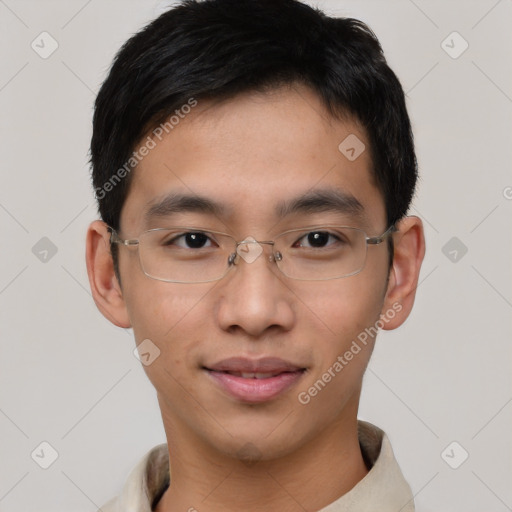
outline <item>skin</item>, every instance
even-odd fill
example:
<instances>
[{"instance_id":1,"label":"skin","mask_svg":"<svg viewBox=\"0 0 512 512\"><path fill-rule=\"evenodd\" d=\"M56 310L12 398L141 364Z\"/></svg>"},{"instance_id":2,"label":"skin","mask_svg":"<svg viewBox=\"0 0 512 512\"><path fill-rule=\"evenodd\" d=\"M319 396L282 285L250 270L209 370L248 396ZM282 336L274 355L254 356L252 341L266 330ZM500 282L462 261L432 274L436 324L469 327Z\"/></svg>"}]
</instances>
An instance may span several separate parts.
<instances>
[{"instance_id":1,"label":"skin","mask_svg":"<svg viewBox=\"0 0 512 512\"><path fill-rule=\"evenodd\" d=\"M87 266L92 293L99 310L117 326L133 328L137 344L148 338L162 351L159 357L144 369L157 392L172 463L171 485L157 505L156 512L172 512L194 508L202 512L227 511L311 511L323 508L350 490L368 473L357 440L357 413L363 375L373 349L374 338L305 406L298 401L297 394L310 388L363 331L398 303L402 308L383 328L395 329L405 321L412 308L425 248L421 219L406 216L397 226L400 232L394 234L395 256L388 278L388 244L369 247L365 267L358 275L327 281L301 281L285 278L264 256L249 264L242 261L220 281L200 284L166 283L149 278L140 270L137 249L120 247L121 288L114 273L105 224L97 220L90 225L87 236ZM387 229L383 197L372 180L369 150L351 163L337 147L351 133L370 146L366 134L354 120L336 120L330 117L315 94L303 86L292 86L270 92L245 94L221 103L202 102L139 163L121 213L120 236L134 239L147 228L186 224L232 233L239 241L251 236L258 240L270 240L287 229L322 223L337 223L363 228L369 236L380 235ZM257 405L239 402L215 385L201 367L231 356L258 358L267 356L280 357L307 369L299 382L277 398ZM294 198L312 189L331 187L354 195L365 208L365 220L357 222L344 214L321 212L278 219L273 209L280 200ZM171 191L202 194L228 207L223 217L185 212L147 227L141 217L148 203ZM243 459L252 453L253 461Z\"/></svg>"}]
</instances>

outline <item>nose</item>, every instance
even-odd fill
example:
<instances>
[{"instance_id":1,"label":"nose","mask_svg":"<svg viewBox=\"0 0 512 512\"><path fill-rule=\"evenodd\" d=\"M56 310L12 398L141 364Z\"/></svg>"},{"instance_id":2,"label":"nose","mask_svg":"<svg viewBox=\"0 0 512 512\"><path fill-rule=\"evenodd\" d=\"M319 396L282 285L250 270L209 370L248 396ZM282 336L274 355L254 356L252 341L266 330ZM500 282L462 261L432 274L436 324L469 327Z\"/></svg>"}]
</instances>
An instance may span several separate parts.
<instances>
[{"instance_id":1,"label":"nose","mask_svg":"<svg viewBox=\"0 0 512 512\"><path fill-rule=\"evenodd\" d=\"M286 331L291 329L295 321L295 314L293 306L294 295L290 289L290 285L285 282L286 278L278 270L272 254L272 244L257 243L253 238L249 237L242 244L238 244L234 267L222 283L221 294L217 311L219 326L224 330L229 331L240 330L253 337L258 337L264 334L266 330L279 328Z\"/></svg>"}]
</instances>

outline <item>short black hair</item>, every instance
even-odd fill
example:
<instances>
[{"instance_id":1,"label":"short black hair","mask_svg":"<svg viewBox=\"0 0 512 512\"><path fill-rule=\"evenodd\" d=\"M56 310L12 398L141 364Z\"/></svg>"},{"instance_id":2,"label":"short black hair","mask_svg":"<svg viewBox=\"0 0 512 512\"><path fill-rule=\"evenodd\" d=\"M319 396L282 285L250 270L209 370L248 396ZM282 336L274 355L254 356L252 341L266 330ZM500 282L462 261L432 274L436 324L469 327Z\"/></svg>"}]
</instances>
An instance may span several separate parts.
<instances>
[{"instance_id":1,"label":"short black hair","mask_svg":"<svg viewBox=\"0 0 512 512\"><path fill-rule=\"evenodd\" d=\"M119 230L120 216L131 182L131 170L138 163L132 154L145 135L183 106L202 99L229 99L245 92L270 90L284 85L303 84L316 93L333 118L354 118L366 129L372 164L371 174L384 199L388 226L394 224L407 214L415 189L418 173L412 132L402 87L397 77L388 65L377 37L365 23L353 18L335 18L296 0L185 0L161 15L129 39L117 53L109 73L96 98L91 146L92 179L101 219L114 229ZM116 244L111 245L117 276L119 280Z\"/></svg>"}]
</instances>

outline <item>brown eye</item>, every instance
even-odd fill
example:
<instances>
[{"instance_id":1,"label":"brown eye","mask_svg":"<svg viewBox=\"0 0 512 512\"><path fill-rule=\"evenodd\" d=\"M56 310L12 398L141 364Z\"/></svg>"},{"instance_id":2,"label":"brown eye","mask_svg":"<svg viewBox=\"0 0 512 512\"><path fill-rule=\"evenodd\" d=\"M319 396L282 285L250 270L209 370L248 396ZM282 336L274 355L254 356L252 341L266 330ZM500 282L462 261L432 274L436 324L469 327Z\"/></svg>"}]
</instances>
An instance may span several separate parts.
<instances>
[{"instance_id":1,"label":"brown eye","mask_svg":"<svg viewBox=\"0 0 512 512\"><path fill-rule=\"evenodd\" d=\"M331 233L324 231L314 231L309 233L308 233L299 239L296 244L303 247L319 248L323 248L333 244L340 239ZM329 242L331 238L331 244Z\"/></svg>"},{"instance_id":2,"label":"brown eye","mask_svg":"<svg viewBox=\"0 0 512 512\"><path fill-rule=\"evenodd\" d=\"M175 245L182 248L189 249L200 249L206 247L211 247L211 240L205 233L199 232L188 232L172 238L164 242L165 246Z\"/></svg>"}]
</instances>

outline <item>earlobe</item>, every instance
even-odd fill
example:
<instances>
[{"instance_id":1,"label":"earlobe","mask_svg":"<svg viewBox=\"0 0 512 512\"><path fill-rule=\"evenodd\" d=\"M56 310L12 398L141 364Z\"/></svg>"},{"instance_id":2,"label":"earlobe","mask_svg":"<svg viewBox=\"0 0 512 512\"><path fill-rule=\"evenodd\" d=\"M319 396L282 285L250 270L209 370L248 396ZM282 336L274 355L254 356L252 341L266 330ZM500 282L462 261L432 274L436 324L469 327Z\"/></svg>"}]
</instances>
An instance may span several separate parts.
<instances>
[{"instance_id":1,"label":"earlobe","mask_svg":"<svg viewBox=\"0 0 512 512\"><path fill-rule=\"evenodd\" d=\"M128 328L132 326L128 314L121 288L115 275L109 240L110 236L105 223L99 220L91 223L87 231L86 246L86 262L89 281L93 298L100 312L110 321L119 327Z\"/></svg>"},{"instance_id":2,"label":"earlobe","mask_svg":"<svg viewBox=\"0 0 512 512\"><path fill-rule=\"evenodd\" d=\"M383 319L383 329L390 330L397 328L405 322L413 307L421 266L425 252L425 245L423 225L421 219L415 216L407 216L397 224L398 231L394 236L394 252L393 265L390 273L389 280L381 315ZM393 310L393 315L389 314Z\"/></svg>"}]
</instances>

